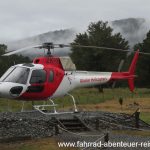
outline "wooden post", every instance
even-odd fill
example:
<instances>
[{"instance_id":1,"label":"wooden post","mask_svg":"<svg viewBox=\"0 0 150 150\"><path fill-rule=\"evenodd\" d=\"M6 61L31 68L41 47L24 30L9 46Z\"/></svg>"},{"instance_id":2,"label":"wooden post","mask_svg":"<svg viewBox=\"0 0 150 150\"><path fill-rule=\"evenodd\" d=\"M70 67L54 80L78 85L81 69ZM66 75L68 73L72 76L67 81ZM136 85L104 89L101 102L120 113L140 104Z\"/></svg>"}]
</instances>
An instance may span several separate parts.
<instances>
[{"instance_id":1,"label":"wooden post","mask_svg":"<svg viewBox=\"0 0 150 150\"><path fill-rule=\"evenodd\" d=\"M55 124L55 135L58 135L59 133L59 128L57 124Z\"/></svg>"},{"instance_id":2,"label":"wooden post","mask_svg":"<svg viewBox=\"0 0 150 150\"><path fill-rule=\"evenodd\" d=\"M52 121L54 124L55 135L58 135L60 133L59 130L58 122L57 122L55 117L50 118L52 119Z\"/></svg>"},{"instance_id":3,"label":"wooden post","mask_svg":"<svg viewBox=\"0 0 150 150\"><path fill-rule=\"evenodd\" d=\"M135 127L138 128L139 128L139 120L140 112L140 108L138 108L135 113Z\"/></svg>"},{"instance_id":4,"label":"wooden post","mask_svg":"<svg viewBox=\"0 0 150 150\"><path fill-rule=\"evenodd\" d=\"M96 118L95 125L95 129L98 130L99 130L99 122L98 118Z\"/></svg>"},{"instance_id":5,"label":"wooden post","mask_svg":"<svg viewBox=\"0 0 150 150\"><path fill-rule=\"evenodd\" d=\"M104 137L104 142L108 143L109 139L109 135L108 132L107 132Z\"/></svg>"}]
</instances>

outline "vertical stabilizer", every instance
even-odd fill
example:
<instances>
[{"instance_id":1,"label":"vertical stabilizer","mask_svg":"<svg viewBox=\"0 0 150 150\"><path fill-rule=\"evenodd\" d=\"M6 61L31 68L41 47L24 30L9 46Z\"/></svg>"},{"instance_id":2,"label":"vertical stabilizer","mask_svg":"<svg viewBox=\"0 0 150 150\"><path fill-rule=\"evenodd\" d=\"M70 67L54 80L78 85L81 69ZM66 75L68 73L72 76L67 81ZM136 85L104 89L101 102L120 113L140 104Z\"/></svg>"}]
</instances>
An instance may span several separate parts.
<instances>
[{"instance_id":1,"label":"vertical stabilizer","mask_svg":"<svg viewBox=\"0 0 150 150\"><path fill-rule=\"evenodd\" d=\"M135 54L131 64L128 72L129 72L129 76L131 76L128 80L128 84L131 91L133 92L134 90L134 82L135 74L134 76L135 72L136 66L139 55L139 50L137 50Z\"/></svg>"}]
</instances>

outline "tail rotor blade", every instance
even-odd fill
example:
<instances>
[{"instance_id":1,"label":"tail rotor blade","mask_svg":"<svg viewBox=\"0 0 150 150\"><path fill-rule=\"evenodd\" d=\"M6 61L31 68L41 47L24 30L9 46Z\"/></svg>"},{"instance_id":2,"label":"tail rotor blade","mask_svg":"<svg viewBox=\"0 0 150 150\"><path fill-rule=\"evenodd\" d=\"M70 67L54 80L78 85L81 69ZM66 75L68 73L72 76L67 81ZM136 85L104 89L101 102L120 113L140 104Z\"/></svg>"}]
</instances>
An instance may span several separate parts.
<instances>
[{"instance_id":1,"label":"tail rotor blade","mask_svg":"<svg viewBox=\"0 0 150 150\"><path fill-rule=\"evenodd\" d=\"M125 58L125 59L123 59L121 60L119 65L118 68L118 72L121 72L123 66L125 62L125 61L132 53L133 52L128 52ZM114 81L112 85L112 88L115 88L116 84L117 81Z\"/></svg>"}]
</instances>

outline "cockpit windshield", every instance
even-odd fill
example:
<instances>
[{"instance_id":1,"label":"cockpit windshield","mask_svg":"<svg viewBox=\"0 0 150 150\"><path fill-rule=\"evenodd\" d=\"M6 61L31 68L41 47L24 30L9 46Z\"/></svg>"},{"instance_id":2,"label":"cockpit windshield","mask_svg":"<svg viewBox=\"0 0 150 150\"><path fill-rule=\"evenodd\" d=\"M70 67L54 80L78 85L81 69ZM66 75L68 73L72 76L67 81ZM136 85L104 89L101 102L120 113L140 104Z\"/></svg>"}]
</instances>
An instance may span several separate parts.
<instances>
[{"instance_id":1,"label":"cockpit windshield","mask_svg":"<svg viewBox=\"0 0 150 150\"><path fill-rule=\"evenodd\" d=\"M12 67L8 69L0 79L1 82L11 82L15 83L26 84L27 82L27 81L29 74L30 70L29 68L21 67Z\"/></svg>"}]
</instances>

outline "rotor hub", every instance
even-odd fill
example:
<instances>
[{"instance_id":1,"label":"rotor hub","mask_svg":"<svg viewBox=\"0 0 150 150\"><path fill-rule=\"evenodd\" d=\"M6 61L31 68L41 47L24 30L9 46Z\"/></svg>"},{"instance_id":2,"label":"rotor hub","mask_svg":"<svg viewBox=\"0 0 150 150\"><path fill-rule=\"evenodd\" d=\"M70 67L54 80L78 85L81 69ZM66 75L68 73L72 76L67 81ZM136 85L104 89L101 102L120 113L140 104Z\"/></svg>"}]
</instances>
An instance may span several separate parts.
<instances>
[{"instance_id":1,"label":"rotor hub","mask_svg":"<svg viewBox=\"0 0 150 150\"><path fill-rule=\"evenodd\" d=\"M47 50L47 55L50 56L51 56L51 49L54 49L54 44L51 42L46 42L48 43L43 43L41 47L40 48L48 49Z\"/></svg>"}]
</instances>

